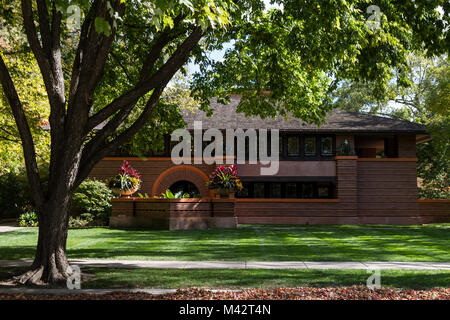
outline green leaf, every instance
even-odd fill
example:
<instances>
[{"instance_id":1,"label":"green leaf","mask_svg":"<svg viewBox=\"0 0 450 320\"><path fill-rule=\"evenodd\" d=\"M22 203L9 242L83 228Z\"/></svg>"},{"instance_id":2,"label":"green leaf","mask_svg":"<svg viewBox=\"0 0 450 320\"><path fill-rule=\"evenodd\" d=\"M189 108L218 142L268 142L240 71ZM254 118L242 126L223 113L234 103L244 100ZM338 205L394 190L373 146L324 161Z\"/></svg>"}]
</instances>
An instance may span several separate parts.
<instances>
[{"instance_id":1,"label":"green leaf","mask_svg":"<svg viewBox=\"0 0 450 320\"><path fill-rule=\"evenodd\" d=\"M106 35L106 36L110 36L111 34L111 27L110 25L104 18L100 17L96 17L95 22L95 28L97 32L97 33L102 34L102 33Z\"/></svg>"}]
</instances>

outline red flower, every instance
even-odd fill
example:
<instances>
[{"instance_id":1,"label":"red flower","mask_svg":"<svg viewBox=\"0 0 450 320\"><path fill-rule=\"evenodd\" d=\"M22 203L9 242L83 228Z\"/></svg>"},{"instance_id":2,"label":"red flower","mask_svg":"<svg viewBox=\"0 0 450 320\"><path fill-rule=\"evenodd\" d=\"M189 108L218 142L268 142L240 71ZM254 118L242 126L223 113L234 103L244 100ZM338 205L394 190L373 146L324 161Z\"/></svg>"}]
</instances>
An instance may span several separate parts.
<instances>
[{"instance_id":1,"label":"red flower","mask_svg":"<svg viewBox=\"0 0 450 320\"><path fill-rule=\"evenodd\" d=\"M118 174L131 176L137 179L140 179L140 175L138 171L131 167L129 162L125 160L124 160L119 170L118 169Z\"/></svg>"}]
</instances>

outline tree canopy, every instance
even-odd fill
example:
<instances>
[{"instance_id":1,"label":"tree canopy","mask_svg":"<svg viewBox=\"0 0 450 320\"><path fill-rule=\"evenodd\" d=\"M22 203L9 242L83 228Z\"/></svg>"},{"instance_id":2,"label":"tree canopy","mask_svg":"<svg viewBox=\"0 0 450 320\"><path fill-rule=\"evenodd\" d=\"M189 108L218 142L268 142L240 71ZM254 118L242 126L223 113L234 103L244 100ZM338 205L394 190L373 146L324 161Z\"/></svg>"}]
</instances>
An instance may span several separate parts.
<instances>
[{"instance_id":1,"label":"tree canopy","mask_svg":"<svg viewBox=\"0 0 450 320\"><path fill-rule=\"evenodd\" d=\"M30 128L36 148L36 154L38 163L48 163L49 159L49 146L50 142L49 135L43 128L48 118L50 110L45 89L39 69L33 55L28 51L21 50L17 42L9 41L17 30L4 28L0 32L0 43L4 48L5 59L9 66L11 75L16 84L21 101L23 101L24 111L30 124ZM23 167L24 160L23 155L20 137L10 106L3 90L0 90L0 174L12 171L16 172Z\"/></svg>"}]
</instances>

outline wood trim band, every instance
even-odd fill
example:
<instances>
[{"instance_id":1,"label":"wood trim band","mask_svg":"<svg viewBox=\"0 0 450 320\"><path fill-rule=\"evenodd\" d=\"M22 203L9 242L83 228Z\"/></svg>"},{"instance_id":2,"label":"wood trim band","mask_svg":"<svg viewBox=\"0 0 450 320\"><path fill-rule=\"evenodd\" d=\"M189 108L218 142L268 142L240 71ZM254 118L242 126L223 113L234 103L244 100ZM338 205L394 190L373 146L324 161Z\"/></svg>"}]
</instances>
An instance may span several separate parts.
<instances>
[{"instance_id":1,"label":"wood trim band","mask_svg":"<svg viewBox=\"0 0 450 320\"><path fill-rule=\"evenodd\" d=\"M335 160L358 160L358 156L335 156Z\"/></svg>"},{"instance_id":2,"label":"wood trim band","mask_svg":"<svg viewBox=\"0 0 450 320\"><path fill-rule=\"evenodd\" d=\"M234 200L237 202L235 203L339 203L341 199L296 199L274 198L238 198Z\"/></svg>"},{"instance_id":3,"label":"wood trim band","mask_svg":"<svg viewBox=\"0 0 450 320\"><path fill-rule=\"evenodd\" d=\"M419 199L418 202L421 203L450 203L450 199Z\"/></svg>"},{"instance_id":4,"label":"wood trim band","mask_svg":"<svg viewBox=\"0 0 450 320\"><path fill-rule=\"evenodd\" d=\"M417 162L418 159L416 158L358 158L358 161L363 162Z\"/></svg>"}]
</instances>

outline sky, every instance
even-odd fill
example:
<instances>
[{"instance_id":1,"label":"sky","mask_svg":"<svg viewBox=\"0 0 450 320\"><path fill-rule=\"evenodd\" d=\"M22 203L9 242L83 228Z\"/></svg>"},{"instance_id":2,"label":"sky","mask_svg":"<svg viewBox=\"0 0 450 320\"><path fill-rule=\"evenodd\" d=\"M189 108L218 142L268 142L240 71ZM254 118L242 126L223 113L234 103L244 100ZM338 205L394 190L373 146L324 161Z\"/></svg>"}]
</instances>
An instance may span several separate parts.
<instances>
[{"instance_id":1,"label":"sky","mask_svg":"<svg viewBox=\"0 0 450 320\"><path fill-rule=\"evenodd\" d=\"M222 60L226 50L232 47L232 43L227 43L222 50L218 50L212 51L208 53L209 59L213 60L218 61ZM194 74L194 73L199 71L199 66L192 62L188 64L188 69L190 74ZM270 0L264 0L266 10L273 8L281 8L277 5L274 5L270 4Z\"/></svg>"}]
</instances>

